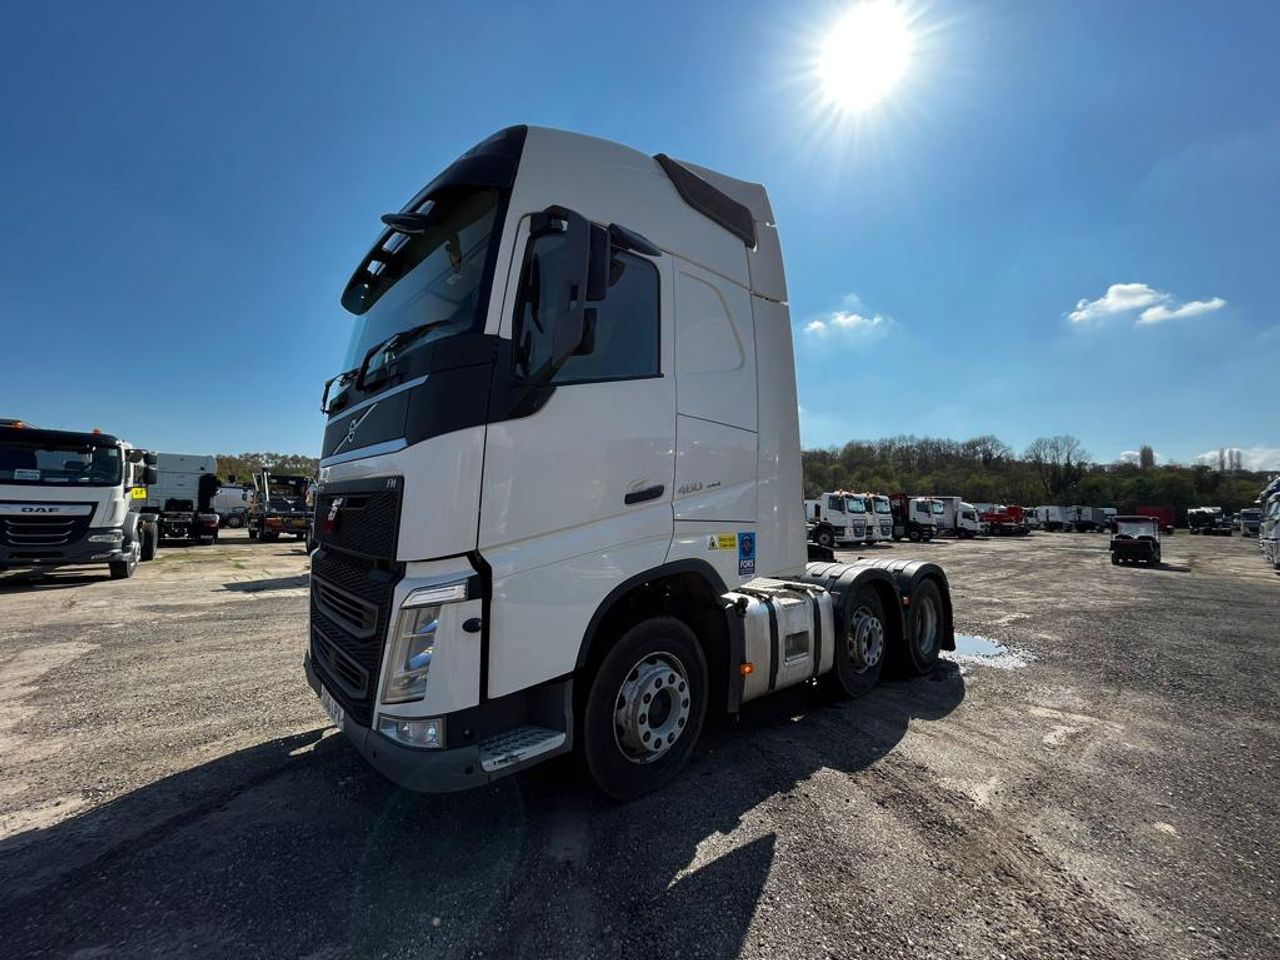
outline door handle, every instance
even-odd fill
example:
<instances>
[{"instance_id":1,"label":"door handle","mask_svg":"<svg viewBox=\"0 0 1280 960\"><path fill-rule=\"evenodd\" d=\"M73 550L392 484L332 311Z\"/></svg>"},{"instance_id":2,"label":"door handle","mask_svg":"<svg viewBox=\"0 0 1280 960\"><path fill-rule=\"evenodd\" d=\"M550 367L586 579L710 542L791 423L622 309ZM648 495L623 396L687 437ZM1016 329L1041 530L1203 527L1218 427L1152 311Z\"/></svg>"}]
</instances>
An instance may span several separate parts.
<instances>
[{"instance_id":1,"label":"door handle","mask_svg":"<svg viewBox=\"0 0 1280 960\"><path fill-rule=\"evenodd\" d=\"M658 484L636 491L627 493L624 498L625 505L632 505L661 497L665 489L665 484Z\"/></svg>"}]
</instances>

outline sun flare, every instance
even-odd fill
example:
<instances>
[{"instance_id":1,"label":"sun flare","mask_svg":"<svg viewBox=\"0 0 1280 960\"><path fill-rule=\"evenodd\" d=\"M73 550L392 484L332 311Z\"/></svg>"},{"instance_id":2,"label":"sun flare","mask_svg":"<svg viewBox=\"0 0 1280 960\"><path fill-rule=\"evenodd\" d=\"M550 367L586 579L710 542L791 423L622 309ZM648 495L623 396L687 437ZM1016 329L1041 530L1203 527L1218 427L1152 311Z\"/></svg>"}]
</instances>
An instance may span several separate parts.
<instances>
[{"instance_id":1,"label":"sun flare","mask_svg":"<svg viewBox=\"0 0 1280 960\"><path fill-rule=\"evenodd\" d=\"M832 26L822 44L818 65L823 97L841 113L864 113L881 102L893 91L909 68L914 45L910 21L896 0L860 0Z\"/></svg>"}]
</instances>

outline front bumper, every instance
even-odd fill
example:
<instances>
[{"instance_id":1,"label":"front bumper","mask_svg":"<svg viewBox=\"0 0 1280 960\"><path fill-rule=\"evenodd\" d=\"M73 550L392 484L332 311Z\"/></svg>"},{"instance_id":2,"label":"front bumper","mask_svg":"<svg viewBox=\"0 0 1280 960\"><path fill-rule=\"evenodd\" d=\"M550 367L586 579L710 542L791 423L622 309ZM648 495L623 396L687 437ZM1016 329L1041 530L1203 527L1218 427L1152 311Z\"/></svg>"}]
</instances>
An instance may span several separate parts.
<instances>
[{"instance_id":1,"label":"front bumper","mask_svg":"<svg viewBox=\"0 0 1280 960\"><path fill-rule=\"evenodd\" d=\"M37 567L47 569L63 566L101 564L126 559L133 548L131 541L122 540L111 543L89 542L89 536L108 534L119 528L90 528L78 539L71 543L54 547L34 546L19 547L0 545L0 568L28 568Z\"/></svg>"},{"instance_id":2,"label":"front bumper","mask_svg":"<svg viewBox=\"0 0 1280 960\"><path fill-rule=\"evenodd\" d=\"M462 745L433 749L421 749L404 746L369 728L354 722L349 715L344 718L343 732L363 758L382 775L397 785L410 790L427 793L446 793L471 789L513 773L571 749L572 737L567 735L561 747L517 763L510 763L492 772L482 767L481 744L490 733L513 728L539 715L548 718L557 712L566 731L572 730L572 681L565 680L491 701L479 707L444 716L445 744L460 740ZM308 653L304 660L307 681L318 697L321 684Z\"/></svg>"}]
</instances>

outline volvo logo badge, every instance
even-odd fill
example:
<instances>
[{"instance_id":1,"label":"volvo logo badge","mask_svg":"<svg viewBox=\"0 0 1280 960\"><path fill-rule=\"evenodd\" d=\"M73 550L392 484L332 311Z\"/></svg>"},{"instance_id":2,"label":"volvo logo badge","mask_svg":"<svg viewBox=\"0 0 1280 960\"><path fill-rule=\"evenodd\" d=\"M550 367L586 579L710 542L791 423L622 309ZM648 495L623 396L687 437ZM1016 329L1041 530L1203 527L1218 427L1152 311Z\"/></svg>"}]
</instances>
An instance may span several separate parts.
<instances>
[{"instance_id":1,"label":"volvo logo badge","mask_svg":"<svg viewBox=\"0 0 1280 960\"><path fill-rule=\"evenodd\" d=\"M354 417L349 424L346 436L334 449L335 454L344 447L353 443L357 434L359 428L363 422L377 407L379 403L375 402L370 407L357 417Z\"/></svg>"}]
</instances>

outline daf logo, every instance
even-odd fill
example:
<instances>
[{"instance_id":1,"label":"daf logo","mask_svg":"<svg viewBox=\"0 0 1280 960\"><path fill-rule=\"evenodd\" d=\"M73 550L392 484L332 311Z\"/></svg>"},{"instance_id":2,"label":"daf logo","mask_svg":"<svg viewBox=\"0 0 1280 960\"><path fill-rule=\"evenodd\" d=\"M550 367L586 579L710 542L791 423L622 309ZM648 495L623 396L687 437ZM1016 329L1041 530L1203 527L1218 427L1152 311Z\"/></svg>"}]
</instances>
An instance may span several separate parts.
<instances>
[{"instance_id":1,"label":"daf logo","mask_svg":"<svg viewBox=\"0 0 1280 960\"><path fill-rule=\"evenodd\" d=\"M49 506L24 506L20 508L22 513L59 513L61 508Z\"/></svg>"},{"instance_id":2,"label":"daf logo","mask_svg":"<svg viewBox=\"0 0 1280 960\"><path fill-rule=\"evenodd\" d=\"M344 439L334 449L335 454L344 447L353 443L356 437L359 428L363 422L377 407L379 403L375 402L359 416L352 419L349 425L347 433Z\"/></svg>"}]
</instances>

